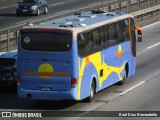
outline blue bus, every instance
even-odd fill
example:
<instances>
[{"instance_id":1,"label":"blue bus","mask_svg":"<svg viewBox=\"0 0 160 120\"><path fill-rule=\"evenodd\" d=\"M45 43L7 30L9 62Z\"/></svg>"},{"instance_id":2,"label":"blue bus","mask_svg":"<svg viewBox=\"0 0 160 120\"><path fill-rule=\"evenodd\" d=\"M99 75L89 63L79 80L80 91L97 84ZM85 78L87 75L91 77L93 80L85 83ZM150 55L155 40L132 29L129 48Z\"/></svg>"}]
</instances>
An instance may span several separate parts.
<instances>
[{"instance_id":1,"label":"blue bus","mask_svg":"<svg viewBox=\"0 0 160 120\"><path fill-rule=\"evenodd\" d=\"M42 23L38 24L39 25L26 26L21 29L19 38L18 47L17 63L18 69L17 75L18 93L19 97L29 98L39 100L74 100L79 101L85 99L89 101L92 101L95 94L99 91L118 82L119 84L123 84L126 78L131 76L135 74L136 62L136 41L142 42L142 32L140 28L135 26L134 19L132 15L119 12L110 12L100 11L96 11L82 12L78 12L73 15Z\"/></svg>"}]
</instances>

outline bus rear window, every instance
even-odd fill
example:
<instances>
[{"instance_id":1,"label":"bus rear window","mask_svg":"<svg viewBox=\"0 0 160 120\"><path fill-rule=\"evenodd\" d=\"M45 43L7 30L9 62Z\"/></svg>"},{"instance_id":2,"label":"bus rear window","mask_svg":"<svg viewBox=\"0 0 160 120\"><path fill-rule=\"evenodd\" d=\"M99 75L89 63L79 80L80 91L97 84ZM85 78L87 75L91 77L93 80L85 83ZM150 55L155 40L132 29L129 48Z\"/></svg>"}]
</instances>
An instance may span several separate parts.
<instances>
[{"instance_id":1,"label":"bus rear window","mask_svg":"<svg viewBox=\"0 0 160 120\"><path fill-rule=\"evenodd\" d=\"M33 51L47 51L60 52L67 51L71 49L72 37L72 35L67 33L61 33L49 31L45 32L47 31L34 31L30 32L28 31L24 32L24 30L21 35L21 44L23 49Z\"/></svg>"}]
</instances>

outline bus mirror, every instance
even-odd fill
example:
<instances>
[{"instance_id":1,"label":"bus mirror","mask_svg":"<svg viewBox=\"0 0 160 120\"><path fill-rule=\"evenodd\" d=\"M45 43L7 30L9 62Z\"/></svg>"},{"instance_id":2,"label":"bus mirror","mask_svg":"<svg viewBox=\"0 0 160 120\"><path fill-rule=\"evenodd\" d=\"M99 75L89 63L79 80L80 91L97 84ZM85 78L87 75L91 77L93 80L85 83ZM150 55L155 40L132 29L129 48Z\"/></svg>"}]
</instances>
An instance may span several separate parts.
<instances>
[{"instance_id":1,"label":"bus mirror","mask_svg":"<svg viewBox=\"0 0 160 120\"><path fill-rule=\"evenodd\" d=\"M137 42L142 42L142 29L138 26L136 26L137 34Z\"/></svg>"}]
</instances>

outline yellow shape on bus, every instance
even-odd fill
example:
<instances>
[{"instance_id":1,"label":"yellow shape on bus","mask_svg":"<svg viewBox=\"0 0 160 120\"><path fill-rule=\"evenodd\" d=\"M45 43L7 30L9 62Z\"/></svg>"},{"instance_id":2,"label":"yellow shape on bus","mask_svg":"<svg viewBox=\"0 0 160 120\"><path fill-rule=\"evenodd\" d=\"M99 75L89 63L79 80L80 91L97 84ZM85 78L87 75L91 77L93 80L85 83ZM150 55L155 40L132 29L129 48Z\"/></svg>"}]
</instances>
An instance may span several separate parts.
<instances>
[{"instance_id":1,"label":"yellow shape on bus","mask_svg":"<svg viewBox=\"0 0 160 120\"><path fill-rule=\"evenodd\" d=\"M43 72L41 73L45 72L45 73L49 72L50 73L54 71L53 67L51 67L53 66L47 63L43 63L45 64L41 64L38 69L38 72ZM50 76L39 76L44 79L48 79L52 77Z\"/></svg>"}]
</instances>

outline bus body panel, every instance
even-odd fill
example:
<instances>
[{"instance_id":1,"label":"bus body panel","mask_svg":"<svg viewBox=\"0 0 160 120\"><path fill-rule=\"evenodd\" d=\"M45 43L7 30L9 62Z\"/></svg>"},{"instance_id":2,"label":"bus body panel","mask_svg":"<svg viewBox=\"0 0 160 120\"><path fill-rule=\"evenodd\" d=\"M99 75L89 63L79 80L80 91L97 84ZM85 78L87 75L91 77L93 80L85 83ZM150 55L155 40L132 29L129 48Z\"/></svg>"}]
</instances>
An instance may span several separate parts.
<instances>
[{"instance_id":1,"label":"bus body panel","mask_svg":"<svg viewBox=\"0 0 160 120\"><path fill-rule=\"evenodd\" d=\"M129 66L128 77L134 74L131 69L135 69L135 65L132 66L133 58L132 60L132 55L130 49L130 42L128 41L123 43L101 51L97 53L95 53L84 58L80 58L80 67L79 72L84 69L83 74L80 75L81 81L79 83L81 87L81 94L79 99L83 99L89 96L89 92L91 83L94 77L95 77L96 81L96 90L97 92L105 88L110 86L119 81L123 79L125 66L128 63ZM116 56L116 54L118 51L119 47L121 47L124 52L121 57ZM100 72L102 70L103 70L103 74L101 77ZM88 59L89 63L87 64L86 62L87 60L85 59ZM85 64L87 65L83 65L83 64Z\"/></svg>"},{"instance_id":2,"label":"bus body panel","mask_svg":"<svg viewBox=\"0 0 160 120\"><path fill-rule=\"evenodd\" d=\"M18 54L19 54L17 58L20 63L18 64L18 68L20 68L18 72L18 76L20 74L21 82L18 86L18 96L26 98L30 98L34 99L39 100L78 100L77 97L78 90L76 86L76 88L71 88L71 77L78 78L78 67L77 42L73 39L72 47L70 51L58 53L55 52L54 54L51 52L36 52L23 50L20 44L22 44L19 42L18 50L19 49L21 49ZM47 64L51 65L54 70L54 72L59 71L57 72L62 73L66 72L69 76L66 77L60 76L59 77L53 76L47 79L43 78L45 76L33 76L23 75L24 70L25 71L30 71L34 72L39 70L38 69L42 64ZM47 61L43 58L46 58L51 61ZM48 91L47 88L52 88ZM30 93L31 97L28 96Z\"/></svg>"},{"instance_id":3,"label":"bus body panel","mask_svg":"<svg viewBox=\"0 0 160 120\"><path fill-rule=\"evenodd\" d=\"M78 100L81 100L89 96L90 92L90 88L93 78L97 79L96 80L96 85L97 89L99 87L98 84L98 75L94 66L92 63L88 63L90 64L88 66L84 68L84 75L81 77L79 77L78 86L79 87L78 92ZM98 90L99 89L95 90L98 91Z\"/></svg>"},{"instance_id":4,"label":"bus body panel","mask_svg":"<svg viewBox=\"0 0 160 120\"><path fill-rule=\"evenodd\" d=\"M133 57L132 66L132 73L129 74L129 76L131 76L135 74L136 68L136 57Z\"/></svg>"},{"instance_id":5,"label":"bus body panel","mask_svg":"<svg viewBox=\"0 0 160 120\"><path fill-rule=\"evenodd\" d=\"M47 91L33 90L29 90L23 89L19 84L18 86L18 95L21 97L25 98L29 98L37 100L77 100L77 89L75 88L73 88L68 91Z\"/></svg>"},{"instance_id":6,"label":"bus body panel","mask_svg":"<svg viewBox=\"0 0 160 120\"><path fill-rule=\"evenodd\" d=\"M52 90L70 90L71 86L71 78L70 76L71 72L70 63L65 62L61 61L62 62L51 60L53 61L48 61L34 60L30 59L32 60L22 60L20 64L21 74L21 78L23 81L21 85L21 87L25 89L38 90L47 88L47 87ZM47 73L41 73L45 71ZM56 73L54 74L50 73L52 72ZM46 75L49 74L48 76ZM38 56L37 58L39 58ZM49 56L48 58L50 58Z\"/></svg>"}]
</instances>

